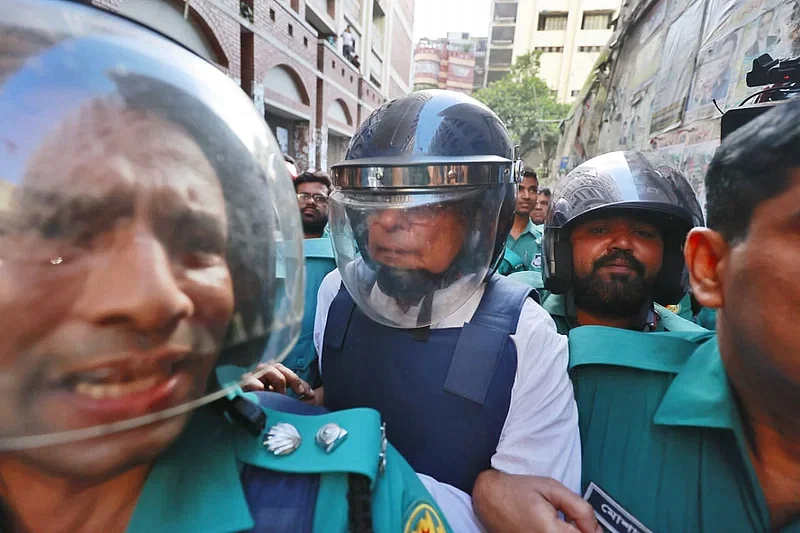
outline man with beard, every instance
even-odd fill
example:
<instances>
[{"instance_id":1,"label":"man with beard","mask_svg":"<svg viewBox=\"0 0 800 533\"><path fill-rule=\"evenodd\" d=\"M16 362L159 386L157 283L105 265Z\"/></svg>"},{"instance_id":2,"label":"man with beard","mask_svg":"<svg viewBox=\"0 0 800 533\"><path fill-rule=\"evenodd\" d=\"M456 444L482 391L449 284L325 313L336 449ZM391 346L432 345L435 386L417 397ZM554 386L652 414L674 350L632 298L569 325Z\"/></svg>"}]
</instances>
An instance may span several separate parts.
<instances>
[{"instance_id":1,"label":"man with beard","mask_svg":"<svg viewBox=\"0 0 800 533\"><path fill-rule=\"evenodd\" d=\"M583 485L602 520L612 524L625 520L637 530L709 532L798 533L800 527L800 340L794 323L800 306L800 214L800 104L793 102L777 106L728 136L716 152L705 177L708 227L693 228L686 239L685 254L694 297L704 306L717 311L717 332L675 332L647 334L615 328L581 327L570 334L570 365L578 400L584 456Z\"/></svg>"},{"instance_id":2,"label":"man with beard","mask_svg":"<svg viewBox=\"0 0 800 533\"><path fill-rule=\"evenodd\" d=\"M550 497L578 501L567 515L582 522L585 531L594 531L591 512L574 492L579 456L572 388L566 371L565 337L558 335L551 319L535 301L531 289L493 274L502 256L513 219L521 162L504 125L489 108L461 92L419 91L385 104L371 115L354 135L343 162L332 167L335 189L330 198L331 235L336 251L337 269L325 278L319 292L314 338L321 361L325 406L334 410L370 406L386 416L387 434L420 475L457 532L481 531L470 504L481 505L482 494L473 490L477 486L494 487L513 477L535 487L545 477L558 479L569 489L560 488ZM543 521L556 528L557 516L537 513L541 503L540 494L523 490L487 527L497 532L536 531ZM535 198L536 180L526 177L526 199ZM521 512L530 518L520 530L513 519Z\"/></svg>"},{"instance_id":3,"label":"man with beard","mask_svg":"<svg viewBox=\"0 0 800 533\"><path fill-rule=\"evenodd\" d=\"M331 188L330 178L322 172L304 172L294 180L294 184L301 215L305 239L314 239L321 238L328 222L328 199Z\"/></svg>"},{"instance_id":4,"label":"man with beard","mask_svg":"<svg viewBox=\"0 0 800 533\"><path fill-rule=\"evenodd\" d=\"M659 305L677 304L687 292L687 279L682 253L683 240L691 228L703 224L702 212L691 186L681 173L657 158L639 152L614 152L597 157L577 167L561 183L552 196L551 213L545 225L544 248L545 255L544 284L552 293L543 304L555 321L559 332L563 334L580 325L601 325L643 331L661 331L696 327Z\"/></svg>"},{"instance_id":5,"label":"man with beard","mask_svg":"<svg viewBox=\"0 0 800 533\"><path fill-rule=\"evenodd\" d=\"M328 201L331 188L330 178L324 173L306 171L294 180L304 233L303 250L306 273L304 308L301 333L297 343L282 364L293 371L294 375L289 374L291 378L297 377L304 382L304 393L300 398L311 403L319 404L322 399L316 397L315 392L322 384L319 372L317 353L313 343L314 320L316 312L318 290L325 276L336 268L333 251L329 237L324 234L328 221ZM287 391L290 396L298 396L290 387Z\"/></svg>"}]
</instances>

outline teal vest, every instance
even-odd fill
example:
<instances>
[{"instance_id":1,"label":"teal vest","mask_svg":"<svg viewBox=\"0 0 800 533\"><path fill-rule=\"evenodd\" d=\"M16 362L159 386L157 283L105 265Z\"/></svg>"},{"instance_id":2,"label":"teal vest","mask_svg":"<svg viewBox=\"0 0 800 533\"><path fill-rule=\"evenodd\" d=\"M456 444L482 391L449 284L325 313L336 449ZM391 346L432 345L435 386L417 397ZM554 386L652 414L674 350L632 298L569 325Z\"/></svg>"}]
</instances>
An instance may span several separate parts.
<instances>
[{"instance_id":1,"label":"teal vest","mask_svg":"<svg viewBox=\"0 0 800 533\"><path fill-rule=\"evenodd\" d=\"M282 363L292 370L302 379L309 383L312 388L316 388L322 385L318 365L318 356L314 347L313 336L317 297L320 285L327 274L336 268L333 250L330 238L325 237L316 239L304 239L303 244L305 270L306 276L305 280L304 311L300 336L294 348Z\"/></svg>"},{"instance_id":2,"label":"teal vest","mask_svg":"<svg viewBox=\"0 0 800 533\"><path fill-rule=\"evenodd\" d=\"M644 333L615 328L588 326L572 329L569 340L570 370L578 409L583 458L582 471L584 492L593 483L647 528L655 532L730 533L771 533L769 511L757 477L752 466L738 406L728 381L713 331ZM594 498L595 513L611 522L625 516ZM800 519L780 529L780 533L800 533Z\"/></svg>"}]
</instances>

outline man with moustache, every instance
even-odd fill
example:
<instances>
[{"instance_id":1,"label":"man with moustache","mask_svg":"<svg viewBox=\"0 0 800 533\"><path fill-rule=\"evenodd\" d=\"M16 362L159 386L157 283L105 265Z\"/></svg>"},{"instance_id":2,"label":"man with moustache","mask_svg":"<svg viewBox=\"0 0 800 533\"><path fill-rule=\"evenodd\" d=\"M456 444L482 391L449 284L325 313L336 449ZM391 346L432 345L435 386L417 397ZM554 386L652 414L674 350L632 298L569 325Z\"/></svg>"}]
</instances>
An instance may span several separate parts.
<instances>
[{"instance_id":1,"label":"man with moustache","mask_svg":"<svg viewBox=\"0 0 800 533\"><path fill-rule=\"evenodd\" d=\"M307 172L303 173L294 180L294 184L301 215L305 239L317 239L322 237L325 228L328 223L328 199L331 189L330 177L321 172Z\"/></svg>"},{"instance_id":2,"label":"man with moustache","mask_svg":"<svg viewBox=\"0 0 800 533\"><path fill-rule=\"evenodd\" d=\"M8 0L0 6L0 138L6 140L0 153L0 312L3 341L0 352L0 527L5 532L116 532L189 531L211 533L258 531L365 531L447 530L434 503L401 457L382 440L379 414L365 411L315 416L319 411L278 395L241 393L234 371L282 356L296 337L301 314L302 267L297 260L302 235L290 182L273 137L247 97L218 69L169 41L133 23L86 5L38 0ZM277 292L276 266L284 268L283 292ZM52 105L28 105L47 99Z\"/></svg>"},{"instance_id":3,"label":"man with moustache","mask_svg":"<svg viewBox=\"0 0 800 533\"><path fill-rule=\"evenodd\" d=\"M577 328L570 333L571 367L580 411L584 459L583 484L603 521L630 516L654 531L793 533L800 531L800 394L800 339L793 325L800 303L800 229L797 206L800 202L800 104L790 101L767 112L725 138L715 155L705 177L708 227L693 228L686 239L685 253L693 294L700 304L717 312L717 333L642 333L618 329L593 327Z\"/></svg>"},{"instance_id":4,"label":"man with moustache","mask_svg":"<svg viewBox=\"0 0 800 533\"><path fill-rule=\"evenodd\" d=\"M638 152L615 152L596 157L574 169L553 193L550 215L545 225L544 246L544 286L553 293L543 305L552 316L560 333L565 334L578 325L601 325L644 331L658 331L693 327L690 323L669 312L663 305L677 304L686 294L688 281L682 254L683 241L690 228L703 225L702 211L690 185L681 173L654 156Z\"/></svg>"},{"instance_id":5,"label":"man with moustache","mask_svg":"<svg viewBox=\"0 0 800 533\"><path fill-rule=\"evenodd\" d=\"M571 336L577 326L597 325L636 331L705 331L700 327L673 314L655 302L676 303L685 295L687 279L682 251L683 240L690 229L703 223L702 213L690 184L678 171L657 158L637 152L613 152L590 160L573 170L553 192L550 214L545 224L544 243L544 287L552 292L542 305L550 313L560 333ZM509 499L520 493L539 491L524 479L505 478L492 485L479 482L475 489L482 494L478 511L485 524L495 524L504 519L509 522ZM506 530L522 531L537 518L535 512L531 509L526 513L514 514ZM582 443L600 448L609 440L604 436L595 436L590 443L582 432ZM573 508L553 504L555 509L567 513ZM574 351L570 340L570 359L572 364ZM579 421L583 429L584 404ZM594 456L594 462L602 462L602 456ZM586 345L589 352L595 344L591 343ZM521 273L510 276L519 280Z\"/></svg>"},{"instance_id":6,"label":"man with moustache","mask_svg":"<svg viewBox=\"0 0 800 533\"><path fill-rule=\"evenodd\" d=\"M289 377L296 376L304 382L304 393L301 399L317 404L321 403L321 399L315 397L314 390L322 385L319 373L318 358L313 342L313 333L318 291L321 284L326 275L336 268L330 237L324 234L328 221L328 202L331 189L330 179L325 173L306 171L294 180L294 184L304 232L303 251L306 277L303 320L299 339L292 351L284 360L283 365L295 373ZM292 397L297 395L291 388L287 391Z\"/></svg>"}]
</instances>

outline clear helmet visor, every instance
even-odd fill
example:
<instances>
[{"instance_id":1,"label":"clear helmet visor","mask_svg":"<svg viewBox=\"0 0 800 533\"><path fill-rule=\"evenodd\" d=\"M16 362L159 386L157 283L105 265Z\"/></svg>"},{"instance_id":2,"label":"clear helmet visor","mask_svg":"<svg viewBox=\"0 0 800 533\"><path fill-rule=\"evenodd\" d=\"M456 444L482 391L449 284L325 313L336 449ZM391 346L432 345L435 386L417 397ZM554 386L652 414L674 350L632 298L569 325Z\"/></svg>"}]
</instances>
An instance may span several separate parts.
<instances>
[{"instance_id":1,"label":"clear helmet visor","mask_svg":"<svg viewBox=\"0 0 800 533\"><path fill-rule=\"evenodd\" d=\"M23 450L80 441L74 455L99 451L104 439L82 440L139 428L116 436L128 443L162 434L178 435L190 410L225 396L261 362L281 360L299 336L303 302L302 231L294 191L277 144L244 92L212 65L132 24L97 10L69 3L9 1L0 5L0 163L0 368L0 450Z\"/></svg>"},{"instance_id":2,"label":"clear helmet visor","mask_svg":"<svg viewBox=\"0 0 800 533\"><path fill-rule=\"evenodd\" d=\"M498 217L505 192L505 185L430 189L336 189L330 197L329 217L337 264L345 286L361 310L377 322L396 328L415 328L436 324L459 309L478 290L489 272L498 224Z\"/></svg>"}]
</instances>

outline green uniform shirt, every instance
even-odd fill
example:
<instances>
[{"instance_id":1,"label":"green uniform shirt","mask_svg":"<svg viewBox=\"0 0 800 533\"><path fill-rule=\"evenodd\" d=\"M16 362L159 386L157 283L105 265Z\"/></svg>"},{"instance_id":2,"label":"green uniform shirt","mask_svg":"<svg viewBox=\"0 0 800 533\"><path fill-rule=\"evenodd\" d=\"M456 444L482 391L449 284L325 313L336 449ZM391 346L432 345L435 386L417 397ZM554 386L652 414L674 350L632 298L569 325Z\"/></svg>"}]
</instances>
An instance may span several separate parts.
<instances>
[{"instance_id":1,"label":"green uniform shirt","mask_svg":"<svg viewBox=\"0 0 800 533\"><path fill-rule=\"evenodd\" d=\"M310 384L313 389L322 385L317 362L318 356L314 347L313 334L318 290L323 280L327 274L336 268L331 241L329 236L317 239L304 239L303 244L305 271L306 275L305 282L304 311L300 336L295 346L282 363L293 371L301 378ZM289 394L294 396L293 392Z\"/></svg>"},{"instance_id":2,"label":"green uniform shirt","mask_svg":"<svg viewBox=\"0 0 800 533\"><path fill-rule=\"evenodd\" d=\"M699 312L695 315L692 308L691 294L687 292L683 299L678 304L674 305L666 306L670 311L687 320L689 320L709 330L716 330L716 314L715 310L706 308L701 308Z\"/></svg>"},{"instance_id":3,"label":"green uniform shirt","mask_svg":"<svg viewBox=\"0 0 800 533\"><path fill-rule=\"evenodd\" d=\"M666 331L706 331L702 327L680 317L658 304L654 304L654 311L658 318L655 322L655 328L649 331L653 332ZM563 335L568 335L575 326L571 324L567 317L566 302L563 295L551 294L542 303L542 307L550 314L554 321L558 332Z\"/></svg>"},{"instance_id":4,"label":"green uniform shirt","mask_svg":"<svg viewBox=\"0 0 800 533\"><path fill-rule=\"evenodd\" d=\"M583 454L583 489L592 481L645 526L655 532L728 533L766 533L770 531L768 510L748 454L740 416L720 358L716 338L712 332L644 334L616 328L589 326L572 329L569 340L571 376L575 387ZM778 533L800 533L799 519Z\"/></svg>"},{"instance_id":5,"label":"green uniform shirt","mask_svg":"<svg viewBox=\"0 0 800 533\"><path fill-rule=\"evenodd\" d=\"M295 473L321 473L314 515L313 533L346 533L348 524L347 479L349 473L363 474L372 480L373 491L372 500L373 526L376 533L417 533L427 530L431 533L445 533L451 531L439 509L412 469L392 446L388 446L385 472L379 473L379 456L381 447L380 414L370 409L355 409L316 416L307 416L267 410L268 428L280 422L291 423L302 436L301 445L291 455L275 456L262 445L266 435L255 437L228 422L210 408L201 408L194 414L186 431L173 446L158 458L149 475L127 530L131 533L237 533L250 531L254 524L240 479L240 468L245 464L277 471ZM318 429L328 422L335 422L348 431L348 438L329 455L313 442Z\"/></svg>"},{"instance_id":6,"label":"green uniform shirt","mask_svg":"<svg viewBox=\"0 0 800 533\"><path fill-rule=\"evenodd\" d=\"M509 234L506 243L506 249L513 251L516 255L520 257L526 270L541 273L542 263L542 249L541 245L542 239L542 233L535 224L529 221L526 228L516 240Z\"/></svg>"}]
</instances>

